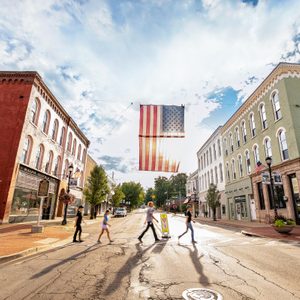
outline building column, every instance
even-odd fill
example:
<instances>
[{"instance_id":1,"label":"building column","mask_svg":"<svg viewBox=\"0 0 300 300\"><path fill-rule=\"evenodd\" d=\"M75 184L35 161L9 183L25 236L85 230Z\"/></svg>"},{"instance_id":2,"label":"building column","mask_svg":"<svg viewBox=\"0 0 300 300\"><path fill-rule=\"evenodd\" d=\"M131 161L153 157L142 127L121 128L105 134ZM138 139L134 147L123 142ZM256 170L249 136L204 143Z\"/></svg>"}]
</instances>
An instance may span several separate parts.
<instances>
[{"instance_id":1,"label":"building column","mask_svg":"<svg viewBox=\"0 0 300 300\"><path fill-rule=\"evenodd\" d=\"M268 184L263 184L263 195L265 202L265 211L264 222L266 223L270 223L271 215L270 201L269 197L268 188Z\"/></svg>"},{"instance_id":2,"label":"building column","mask_svg":"<svg viewBox=\"0 0 300 300\"><path fill-rule=\"evenodd\" d=\"M293 197L291 189L290 181L288 176L286 175L282 175L282 181L284 190L284 194L287 198L289 200L284 203L286 203L287 215L286 217L289 218L295 219L295 215L293 205Z\"/></svg>"}]
</instances>

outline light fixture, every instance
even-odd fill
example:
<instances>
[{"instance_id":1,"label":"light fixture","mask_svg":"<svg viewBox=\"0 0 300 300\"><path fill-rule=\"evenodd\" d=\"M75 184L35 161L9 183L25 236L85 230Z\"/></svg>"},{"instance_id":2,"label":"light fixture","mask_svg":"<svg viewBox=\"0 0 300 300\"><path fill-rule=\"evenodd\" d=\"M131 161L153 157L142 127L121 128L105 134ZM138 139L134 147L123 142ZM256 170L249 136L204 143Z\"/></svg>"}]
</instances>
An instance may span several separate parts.
<instances>
[{"instance_id":1,"label":"light fixture","mask_svg":"<svg viewBox=\"0 0 300 300\"><path fill-rule=\"evenodd\" d=\"M269 167L272 163L272 158L270 157L266 157L265 162L266 160L266 162Z\"/></svg>"},{"instance_id":2,"label":"light fixture","mask_svg":"<svg viewBox=\"0 0 300 300\"><path fill-rule=\"evenodd\" d=\"M72 173L74 169L73 164L69 165L68 169L70 173L71 172Z\"/></svg>"}]
</instances>

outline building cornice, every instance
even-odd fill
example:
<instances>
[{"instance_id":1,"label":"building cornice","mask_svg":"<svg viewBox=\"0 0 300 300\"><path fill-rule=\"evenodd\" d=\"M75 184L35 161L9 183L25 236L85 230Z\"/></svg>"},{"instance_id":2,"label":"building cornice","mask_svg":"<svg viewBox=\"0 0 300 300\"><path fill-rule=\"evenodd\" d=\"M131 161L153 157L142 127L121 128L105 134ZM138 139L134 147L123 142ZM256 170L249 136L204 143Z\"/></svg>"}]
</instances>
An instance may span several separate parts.
<instances>
[{"instance_id":1,"label":"building cornice","mask_svg":"<svg viewBox=\"0 0 300 300\"><path fill-rule=\"evenodd\" d=\"M220 125L210 136L201 147L197 152L197 155L199 155L216 137L221 134L221 130L222 126Z\"/></svg>"}]
</instances>

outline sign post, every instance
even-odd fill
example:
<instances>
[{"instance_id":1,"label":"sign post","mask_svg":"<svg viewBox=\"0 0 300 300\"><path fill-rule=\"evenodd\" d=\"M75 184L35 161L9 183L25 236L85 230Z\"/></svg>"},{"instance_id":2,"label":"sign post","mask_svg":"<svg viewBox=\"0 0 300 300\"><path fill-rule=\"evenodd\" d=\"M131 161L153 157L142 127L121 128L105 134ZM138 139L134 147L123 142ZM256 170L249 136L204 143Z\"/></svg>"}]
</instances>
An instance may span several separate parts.
<instances>
[{"instance_id":1,"label":"sign post","mask_svg":"<svg viewBox=\"0 0 300 300\"><path fill-rule=\"evenodd\" d=\"M169 230L168 219L167 214L165 213L161 213L160 216L161 222L162 238L170 238Z\"/></svg>"},{"instance_id":2,"label":"sign post","mask_svg":"<svg viewBox=\"0 0 300 300\"><path fill-rule=\"evenodd\" d=\"M43 209L44 198L48 197L49 187L49 181L46 179L44 179L40 181L39 186L38 193L38 197L40 197L40 203L37 221L37 224L32 226L32 233L42 233L44 230L44 226L42 225L40 225L40 220L42 215Z\"/></svg>"}]
</instances>

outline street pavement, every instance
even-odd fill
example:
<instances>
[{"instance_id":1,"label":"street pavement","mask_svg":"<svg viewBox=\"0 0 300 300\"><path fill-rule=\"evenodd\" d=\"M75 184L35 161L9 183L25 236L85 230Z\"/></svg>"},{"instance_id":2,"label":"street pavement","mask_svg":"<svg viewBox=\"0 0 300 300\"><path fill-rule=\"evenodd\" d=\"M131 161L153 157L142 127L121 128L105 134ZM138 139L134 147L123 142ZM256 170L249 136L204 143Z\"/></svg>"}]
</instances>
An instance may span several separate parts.
<instances>
[{"instance_id":1,"label":"street pavement","mask_svg":"<svg viewBox=\"0 0 300 300\"><path fill-rule=\"evenodd\" d=\"M185 230L184 217L169 215L171 239L155 243L150 228L140 245L137 237L144 227L145 211L139 211L129 215L125 218L112 218L111 234L114 241L111 245L104 235L101 244L96 243L100 224L91 224L83 227L84 232L89 234L83 243L71 243L39 254L0 265L1 299L106 299L128 300L143 299L182 299L183 290L198 287L212 289L222 294L224 299L300 299L300 288L299 284L300 272L300 244L292 241L284 243L278 240L249 237L243 235L237 230L220 228L196 223L194 225L197 244L193 245L189 232L178 243L177 236Z\"/></svg>"}]
</instances>

